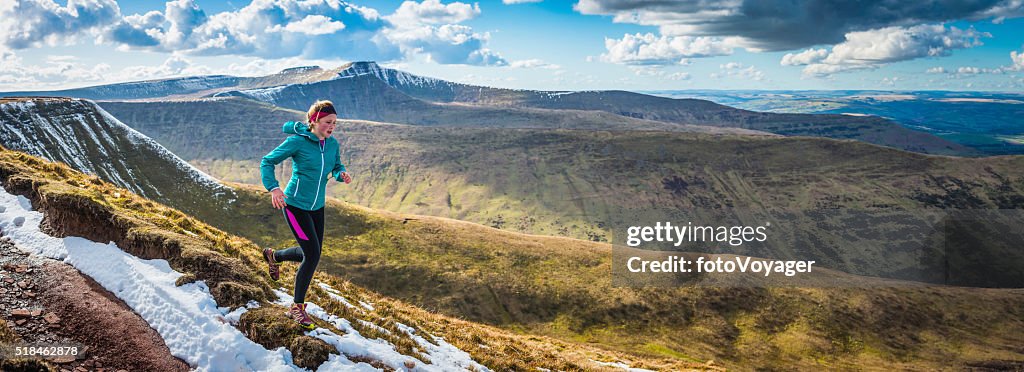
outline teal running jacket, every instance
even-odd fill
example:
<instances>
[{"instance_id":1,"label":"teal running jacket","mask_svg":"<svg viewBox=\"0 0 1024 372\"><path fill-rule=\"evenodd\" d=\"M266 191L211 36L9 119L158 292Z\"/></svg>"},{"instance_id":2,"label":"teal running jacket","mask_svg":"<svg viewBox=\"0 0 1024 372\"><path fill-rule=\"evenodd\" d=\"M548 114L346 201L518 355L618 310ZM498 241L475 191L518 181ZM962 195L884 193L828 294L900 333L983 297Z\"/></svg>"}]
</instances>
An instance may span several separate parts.
<instances>
[{"instance_id":1,"label":"teal running jacket","mask_svg":"<svg viewBox=\"0 0 1024 372\"><path fill-rule=\"evenodd\" d=\"M309 131L305 123L290 121L283 125L282 131L290 135L276 148L264 156L261 161L261 176L263 185L268 192L280 187L274 172L275 166L288 158L292 158L293 162L291 178L283 191L286 203L294 207L311 211L324 207L327 180L332 177L342 183L341 173L347 171L340 158L340 146L333 136L321 141L317 136Z\"/></svg>"}]
</instances>

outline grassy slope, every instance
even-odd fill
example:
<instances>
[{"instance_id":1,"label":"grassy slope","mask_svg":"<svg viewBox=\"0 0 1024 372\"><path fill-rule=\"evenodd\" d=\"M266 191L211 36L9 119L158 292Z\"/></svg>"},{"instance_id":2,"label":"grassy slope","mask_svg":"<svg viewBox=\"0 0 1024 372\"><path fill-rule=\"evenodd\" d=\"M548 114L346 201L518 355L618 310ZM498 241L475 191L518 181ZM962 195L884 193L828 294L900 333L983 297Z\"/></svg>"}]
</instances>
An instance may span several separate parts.
<instances>
[{"instance_id":1,"label":"grassy slope","mask_svg":"<svg viewBox=\"0 0 1024 372\"><path fill-rule=\"evenodd\" d=\"M1020 342L1010 330L1020 329L1020 294L1015 291L947 289L817 290L813 289L731 290L695 289L669 293L654 291L621 291L608 288L606 247L573 240L522 236L478 227L456 233L449 229L471 225L453 222L424 224L425 216L402 225L397 219L367 230L359 208L339 208L327 216L331 226L324 264L327 270L382 293L449 314L517 330L606 345L627 351L688 358L725 360L731 365L772 367L793 363L807 367L888 363L937 363L950 349L959 355L958 363L992 359L1020 359L1020 350L1005 346ZM517 170L538 169L545 175L569 172L590 187L614 188L623 197L585 200L606 205L626 201L639 206L655 203L685 207L754 206L757 199L771 207L889 206L928 207L1012 206L1021 184L1020 158L963 159L917 155L854 142L801 138L770 139L654 133L425 128L360 123L344 129L354 159L366 159L356 176L405 187L443 184L460 172L469 172L482 192L453 200L482 200L527 185L551 194L512 194L522 200L541 200L544 213L580 210L559 197L559 177L543 183L484 182L490 174L506 177ZM278 214L267 207L257 187L251 196L239 199L243 208L225 217L207 216L215 225L270 246L292 245ZM674 174L696 185L680 196L666 191L661 181ZM249 149L258 140L275 146L279 139L258 134L238 148ZM221 142L200 142L193 148L216 152ZM611 179L602 171L611 168L624 173ZM162 134L139 129L163 142ZM381 195L402 194L382 187ZM351 186L330 187L347 193ZM959 313L973 320L961 324ZM608 163L629 165L624 167L601 166ZM390 167L395 173L374 172Z\"/></svg>"},{"instance_id":2,"label":"grassy slope","mask_svg":"<svg viewBox=\"0 0 1024 372\"><path fill-rule=\"evenodd\" d=\"M782 366L839 367L896 365L923 369L945 365L952 353L954 366L990 360L1024 360L1024 350L1012 346L1023 340L1018 331L1024 328L1024 295L1021 291L942 287L874 287L866 289L842 288L721 288L639 289L612 287L610 273L611 259L609 245L579 240L512 233L465 222L433 217L404 215L366 209L331 200L328 204L323 270L392 297L403 298L423 308L496 325L525 334L540 334L570 341L593 344L641 355L672 357L682 360L715 360L728 366L777 368ZM230 218L212 222L267 246L283 247L294 245L278 212L268 207L265 193L253 186L237 185L240 208L248 213L244 219Z\"/></svg>"},{"instance_id":3,"label":"grassy slope","mask_svg":"<svg viewBox=\"0 0 1024 372\"><path fill-rule=\"evenodd\" d=\"M373 208L456 218L516 231L601 239L608 237L606 228L621 208L661 206L683 208L702 207L766 208L903 207L1014 208L1022 205L1021 157L968 159L926 156L855 142L802 137L716 136L687 133L650 133L482 128L429 128L348 121L340 127L344 159L358 182L348 187L331 188L330 195ZM188 103L101 104L115 115L215 177L235 182L258 183L258 159L282 140L277 123L302 114L242 100L200 104L201 109L188 110ZM223 123L209 121L209 112L245 112L251 121ZM667 189L664 183L678 177L689 185L683 194ZM279 179L287 173L279 169Z\"/></svg>"},{"instance_id":4,"label":"grassy slope","mask_svg":"<svg viewBox=\"0 0 1024 372\"><path fill-rule=\"evenodd\" d=\"M387 317L445 337L489 365L570 369L593 367L585 359L630 359L636 365L665 368L695 367L695 362L710 359L736 367L824 366L835 367L898 365L926 368L953 364L960 365L981 361L1022 359L1020 332L1024 318L1024 295L1018 291L945 288L805 289L751 289L695 288L671 290L614 288L609 285L607 245L563 238L521 235L463 222L419 216L411 218L352 206L332 200L328 206L328 236L323 264L325 275L320 276L350 297L374 303L380 313L365 315L387 327ZM260 267L255 244L66 168L6 150L0 154L0 175L7 189L29 194L65 232L112 240L138 256L168 258L175 269L207 281L221 305L263 297L266 281L256 271ZM211 213L201 218L227 231L239 233L262 246L286 246L292 243L277 210L268 207L265 193L251 186L237 185L238 198L230 211ZM401 298L432 311L500 325L521 335L436 315L357 287L371 287L384 296ZM269 318L266 325L245 327L246 332L281 329ZM580 345L595 344L633 354L629 357ZM254 291L217 291L230 281ZM112 219L115 232L95 228ZM291 344L271 337L270 344ZM353 286L338 279L351 279Z\"/></svg>"},{"instance_id":5,"label":"grassy slope","mask_svg":"<svg viewBox=\"0 0 1024 372\"><path fill-rule=\"evenodd\" d=\"M283 309L266 301L273 298L270 289L275 286L266 276L259 246L247 239L232 235L171 208L145 199L91 176L74 171L62 163L54 163L0 147L0 183L8 192L29 196L35 208L46 215L45 224L50 233L58 236L75 235L99 241L113 241L126 251L138 257L166 259L175 270L185 273L179 283L202 280L206 282L219 306L240 306L253 299L261 302L261 310L246 313L239 327L254 340L271 348L281 346L314 354L322 354L326 345L302 334L299 328L279 315ZM317 279L331 284L351 301L365 301L375 304L374 311L352 311L326 296L323 290L316 288L311 291L311 300L348 317L366 320L392 331L388 334L354 321L352 325L364 335L375 335L391 342L403 353L414 355L414 342L397 329L396 321L423 331L441 337L468 352L477 360L498 370L531 370L539 367L557 370L575 370L600 368L589 360L632 360L635 365L665 369L714 368L691 362L659 358L642 358L540 336L521 336L495 328L429 312L404 302L377 294L329 274L319 273ZM242 221L232 213L248 210L247 204L232 203L240 208L217 216L235 216L230 220L252 224L253 219ZM288 282L294 273L294 266L287 266L281 282ZM7 331L0 327L0 342L13 340ZM242 190L242 196L254 197L254 193ZM266 211L276 217L276 211Z\"/></svg>"}]
</instances>

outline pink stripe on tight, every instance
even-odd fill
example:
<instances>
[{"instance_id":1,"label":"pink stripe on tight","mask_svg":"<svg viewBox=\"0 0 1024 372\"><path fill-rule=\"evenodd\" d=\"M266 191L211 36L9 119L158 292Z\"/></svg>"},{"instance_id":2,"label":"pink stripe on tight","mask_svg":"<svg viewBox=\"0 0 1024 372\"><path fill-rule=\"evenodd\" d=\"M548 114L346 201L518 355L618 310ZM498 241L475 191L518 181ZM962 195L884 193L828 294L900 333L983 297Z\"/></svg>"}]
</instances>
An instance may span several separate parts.
<instances>
[{"instance_id":1,"label":"pink stripe on tight","mask_svg":"<svg viewBox=\"0 0 1024 372\"><path fill-rule=\"evenodd\" d=\"M290 211L286 209L286 213L290 223L293 229L297 234L298 238L304 240L309 240L305 234L299 225L299 224L294 216Z\"/></svg>"}]
</instances>

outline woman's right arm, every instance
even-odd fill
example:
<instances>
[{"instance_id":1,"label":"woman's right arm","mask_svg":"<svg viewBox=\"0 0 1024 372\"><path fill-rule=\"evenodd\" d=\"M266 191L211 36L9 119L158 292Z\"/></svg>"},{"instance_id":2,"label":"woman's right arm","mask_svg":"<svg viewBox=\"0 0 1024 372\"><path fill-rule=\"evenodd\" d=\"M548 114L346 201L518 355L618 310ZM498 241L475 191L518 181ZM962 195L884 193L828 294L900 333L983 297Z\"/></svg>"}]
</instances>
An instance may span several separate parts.
<instances>
[{"instance_id":1,"label":"woman's right arm","mask_svg":"<svg viewBox=\"0 0 1024 372\"><path fill-rule=\"evenodd\" d=\"M275 174L275 166L295 154L295 142L291 139L294 137L289 137L276 148L263 157L260 165L262 182L264 186L272 195L272 203L274 207L279 209L283 207L283 193L281 190Z\"/></svg>"}]
</instances>

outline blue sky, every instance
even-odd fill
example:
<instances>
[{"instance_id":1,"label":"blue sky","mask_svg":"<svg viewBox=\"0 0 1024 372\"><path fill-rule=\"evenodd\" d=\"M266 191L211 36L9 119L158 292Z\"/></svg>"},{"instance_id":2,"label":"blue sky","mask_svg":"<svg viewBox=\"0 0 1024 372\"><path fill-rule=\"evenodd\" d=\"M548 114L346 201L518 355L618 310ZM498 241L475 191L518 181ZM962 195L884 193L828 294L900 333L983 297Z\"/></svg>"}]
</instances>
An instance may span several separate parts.
<instances>
[{"instance_id":1,"label":"blue sky","mask_svg":"<svg viewBox=\"0 0 1024 372\"><path fill-rule=\"evenodd\" d=\"M0 3L0 90L56 89L118 82L202 74L261 75L300 65L334 67L353 60L371 60L413 73L473 84L515 88L555 90L613 89L640 90L689 89L916 89L1021 91L1024 84L1024 6L1016 0L981 0L972 2L864 0L855 5L839 0L758 0L661 2L656 0L500 1L463 2L430 0L418 1L263 0L214 1L17 0Z\"/></svg>"}]
</instances>

